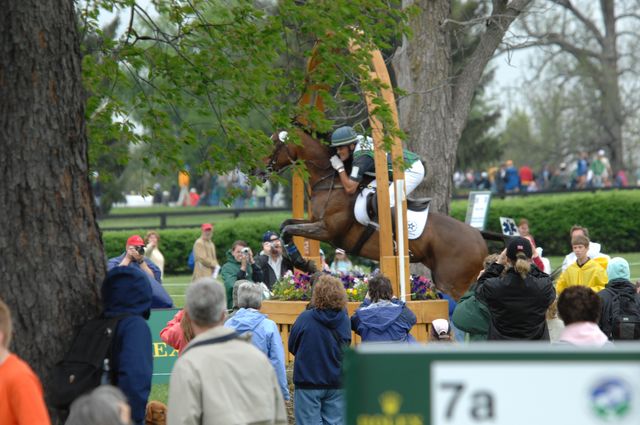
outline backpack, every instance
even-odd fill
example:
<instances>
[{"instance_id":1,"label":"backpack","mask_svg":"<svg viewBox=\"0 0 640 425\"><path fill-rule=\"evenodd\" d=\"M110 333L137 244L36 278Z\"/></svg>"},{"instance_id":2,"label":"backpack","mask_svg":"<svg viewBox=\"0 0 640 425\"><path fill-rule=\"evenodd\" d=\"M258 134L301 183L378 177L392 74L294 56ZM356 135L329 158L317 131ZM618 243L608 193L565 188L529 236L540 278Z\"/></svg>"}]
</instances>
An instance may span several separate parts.
<instances>
[{"instance_id":1,"label":"backpack","mask_svg":"<svg viewBox=\"0 0 640 425\"><path fill-rule=\"evenodd\" d=\"M193 271L195 266L195 259L193 250L192 250L189 255L187 260L187 264L189 268L189 269Z\"/></svg>"},{"instance_id":2,"label":"backpack","mask_svg":"<svg viewBox=\"0 0 640 425\"><path fill-rule=\"evenodd\" d=\"M619 340L640 340L640 300L638 296L626 293L622 293L614 295L612 306L612 329L611 333L614 341Z\"/></svg>"},{"instance_id":3,"label":"backpack","mask_svg":"<svg viewBox=\"0 0 640 425\"><path fill-rule=\"evenodd\" d=\"M120 320L129 315L125 314L113 317L106 317L102 316L89 321L82 326L69 349L62 360L55 365L52 371L51 382L54 389L51 399L53 406L59 409L68 409L70 405L75 399L102 384L115 384L115 376L111 370L112 360L112 344L115 338L116 327Z\"/></svg>"}]
</instances>

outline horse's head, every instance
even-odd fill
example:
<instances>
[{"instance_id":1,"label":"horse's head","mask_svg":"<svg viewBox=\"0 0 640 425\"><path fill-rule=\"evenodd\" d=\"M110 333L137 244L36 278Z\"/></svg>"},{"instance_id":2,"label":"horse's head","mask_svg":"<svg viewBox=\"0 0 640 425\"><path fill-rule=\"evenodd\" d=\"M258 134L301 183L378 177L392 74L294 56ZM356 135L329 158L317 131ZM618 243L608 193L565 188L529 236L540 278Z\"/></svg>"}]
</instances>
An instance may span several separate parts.
<instances>
[{"instance_id":1,"label":"horse's head","mask_svg":"<svg viewBox=\"0 0 640 425\"><path fill-rule=\"evenodd\" d=\"M289 146L287 142L288 140L288 133L285 131L278 131L271 135L272 147L271 155L262 159L262 162L264 166L259 169L254 170L252 174L257 177L266 180L271 173L278 172L291 165L296 162L297 154L293 145Z\"/></svg>"},{"instance_id":2,"label":"horse's head","mask_svg":"<svg viewBox=\"0 0 640 425\"><path fill-rule=\"evenodd\" d=\"M330 168L329 157L330 155L327 147L307 133L299 129L296 134L299 140L293 140L294 137L286 131L277 131L271 136L272 144L272 152L270 156L263 159L264 168L256 171L253 174L258 177L265 179L270 174L274 172L278 172L300 161L304 162L311 174L314 174L312 169L321 170L325 170Z\"/></svg>"}]
</instances>

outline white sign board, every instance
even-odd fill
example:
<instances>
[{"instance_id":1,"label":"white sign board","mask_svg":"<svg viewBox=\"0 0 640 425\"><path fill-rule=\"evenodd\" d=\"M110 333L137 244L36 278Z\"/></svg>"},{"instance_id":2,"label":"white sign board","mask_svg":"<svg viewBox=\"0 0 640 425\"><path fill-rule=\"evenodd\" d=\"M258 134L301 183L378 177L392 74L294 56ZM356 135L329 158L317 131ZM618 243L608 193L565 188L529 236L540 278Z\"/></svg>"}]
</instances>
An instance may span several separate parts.
<instances>
[{"instance_id":1,"label":"white sign board","mask_svg":"<svg viewBox=\"0 0 640 425\"><path fill-rule=\"evenodd\" d=\"M491 197L491 191L478 191L476 192L470 192L469 197L469 203L465 222L476 229L484 230Z\"/></svg>"},{"instance_id":2,"label":"white sign board","mask_svg":"<svg viewBox=\"0 0 640 425\"><path fill-rule=\"evenodd\" d=\"M520 236L518 229L515 222L512 218L506 217L500 217L501 228L504 235L513 236Z\"/></svg>"},{"instance_id":3,"label":"white sign board","mask_svg":"<svg viewBox=\"0 0 640 425\"><path fill-rule=\"evenodd\" d=\"M489 423L493 425L540 425L544 424L591 425L615 424L620 425L640 425L640 363L628 361L596 362L592 361L579 361L571 362L554 360L545 362L523 361L504 362L493 361L434 361L431 365L431 425L468 425Z\"/></svg>"}]
</instances>

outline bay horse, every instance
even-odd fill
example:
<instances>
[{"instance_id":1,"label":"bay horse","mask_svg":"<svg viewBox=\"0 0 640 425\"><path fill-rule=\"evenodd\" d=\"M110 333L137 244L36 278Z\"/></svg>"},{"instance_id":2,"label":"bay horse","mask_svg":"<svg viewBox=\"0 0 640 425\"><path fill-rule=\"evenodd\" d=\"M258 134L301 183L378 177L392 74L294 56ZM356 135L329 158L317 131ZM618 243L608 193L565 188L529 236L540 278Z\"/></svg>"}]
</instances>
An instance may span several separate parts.
<instances>
[{"instance_id":1,"label":"bay horse","mask_svg":"<svg viewBox=\"0 0 640 425\"><path fill-rule=\"evenodd\" d=\"M325 242L351 253L367 228L356 221L353 210L357 193L350 195L345 192L335 171L330 164L331 151L329 147L298 127L299 144L288 140L283 133L275 133L271 138L274 145L271 157L263 159L267 172L279 172L299 161L303 161L309 174L308 183L311 189L310 202L312 220L296 219L286 219L281 228L283 235L297 236ZM476 279L483 266L483 261L487 254L487 246L479 230L446 215L429 211L426 228L418 239L409 240L410 261L422 263L430 269L433 281L439 289L458 299ZM377 229L356 254L370 259L379 260L379 234ZM264 175L264 169L255 173Z\"/></svg>"}]
</instances>

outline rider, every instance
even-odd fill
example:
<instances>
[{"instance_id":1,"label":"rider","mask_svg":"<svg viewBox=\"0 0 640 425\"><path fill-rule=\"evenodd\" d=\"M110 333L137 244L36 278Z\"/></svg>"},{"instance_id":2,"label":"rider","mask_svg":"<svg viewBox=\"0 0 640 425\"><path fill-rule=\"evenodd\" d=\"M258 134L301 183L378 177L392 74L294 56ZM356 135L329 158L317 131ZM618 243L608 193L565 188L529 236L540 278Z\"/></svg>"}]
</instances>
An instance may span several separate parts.
<instances>
[{"instance_id":1,"label":"rider","mask_svg":"<svg viewBox=\"0 0 640 425\"><path fill-rule=\"evenodd\" d=\"M351 194L356 192L365 175L371 176L375 179L374 147L373 140L369 137L365 137L356 133L351 126L343 126L333 132L331 138L331 147L335 147L337 155L331 157L331 165L339 173L339 177L346 193ZM422 181L425 174L424 166L418 155L404 149L404 162L406 167L405 174L405 186L407 197ZM394 187L392 183L389 187L390 197L390 208L395 205ZM344 164L348 159L353 159L350 175L346 175ZM390 156L388 156L389 177L391 182L391 167ZM374 179L369 186L375 187L376 183Z\"/></svg>"}]
</instances>

